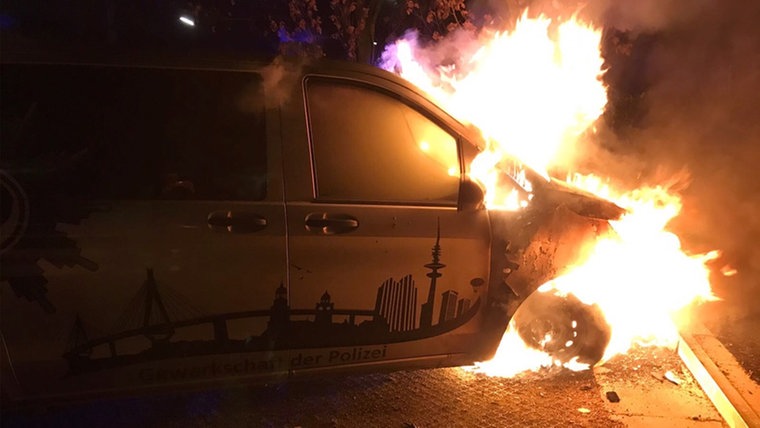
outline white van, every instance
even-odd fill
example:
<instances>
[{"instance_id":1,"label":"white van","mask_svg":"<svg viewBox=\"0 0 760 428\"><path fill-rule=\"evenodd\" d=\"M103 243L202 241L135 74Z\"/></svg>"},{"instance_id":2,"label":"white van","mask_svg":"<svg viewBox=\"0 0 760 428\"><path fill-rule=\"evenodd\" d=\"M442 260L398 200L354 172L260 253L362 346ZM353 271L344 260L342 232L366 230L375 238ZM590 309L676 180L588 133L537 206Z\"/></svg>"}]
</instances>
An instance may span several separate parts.
<instances>
[{"instance_id":1,"label":"white van","mask_svg":"<svg viewBox=\"0 0 760 428\"><path fill-rule=\"evenodd\" d=\"M442 111L406 81L376 68L352 64L318 63L312 65L147 61L13 62L5 58L0 70L2 117L0 155L2 186L1 315L3 398L13 400L58 399L235 382L267 381L340 370L371 370L460 365L491 357L517 306L570 260L582 236L597 234L618 211L612 205L538 179L530 205L520 212L490 212L482 207L482 189L468 178L468 166L482 146L479 136ZM543 334L561 319L552 305L551 322L527 322L527 336ZM599 359L598 350L584 350L580 345L563 353ZM602 329L590 322L588 336L595 339Z\"/></svg>"}]
</instances>

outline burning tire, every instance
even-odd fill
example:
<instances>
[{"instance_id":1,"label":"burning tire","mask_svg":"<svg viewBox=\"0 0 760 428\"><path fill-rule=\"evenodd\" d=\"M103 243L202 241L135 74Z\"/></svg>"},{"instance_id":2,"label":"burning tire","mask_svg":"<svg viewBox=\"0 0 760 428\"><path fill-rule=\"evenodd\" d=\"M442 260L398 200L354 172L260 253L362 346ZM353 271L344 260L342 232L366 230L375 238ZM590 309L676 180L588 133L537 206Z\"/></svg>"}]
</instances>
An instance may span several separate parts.
<instances>
[{"instance_id":1,"label":"burning tire","mask_svg":"<svg viewBox=\"0 0 760 428\"><path fill-rule=\"evenodd\" d=\"M600 361L610 340L610 328L597 305L586 305L573 295L562 296L549 292L535 292L518 309L514 318L518 333L527 345L547 353L560 362L565 363L576 357L578 362L592 365Z\"/></svg>"}]
</instances>

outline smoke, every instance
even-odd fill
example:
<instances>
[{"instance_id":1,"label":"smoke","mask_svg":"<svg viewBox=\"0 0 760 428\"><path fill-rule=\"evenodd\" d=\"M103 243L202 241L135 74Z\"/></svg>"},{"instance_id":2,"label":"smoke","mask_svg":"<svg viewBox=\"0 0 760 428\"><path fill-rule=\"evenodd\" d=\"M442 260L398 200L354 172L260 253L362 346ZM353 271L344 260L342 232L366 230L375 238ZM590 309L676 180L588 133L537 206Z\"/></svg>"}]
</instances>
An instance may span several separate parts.
<instances>
[{"instance_id":1,"label":"smoke","mask_svg":"<svg viewBox=\"0 0 760 428\"><path fill-rule=\"evenodd\" d=\"M648 31L658 31L683 22L687 22L707 9L712 0L590 0L585 5L581 5L582 13L587 15L594 21L620 30L637 32Z\"/></svg>"},{"instance_id":2,"label":"smoke","mask_svg":"<svg viewBox=\"0 0 760 428\"><path fill-rule=\"evenodd\" d=\"M414 52L423 52L414 59L432 76L432 70L447 68L459 74L466 74L469 60L482 46L477 32L473 30L457 29L436 43L422 46L419 40L418 33L414 30L407 31L399 40L405 40ZM399 72L401 65L399 48L395 42L386 46L377 65L381 68L393 72Z\"/></svg>"},{"instance_id":3,"label":"smoke","mask_svg":"<svg viewBox=\"0 0 760 428\"><path fill-rule=\"evenodd\" d=\"M297 71L308 64L310 61L302 56L286 58L282 56L278 56L262 70L263 86L265 92L270 100L274 101L279 105L284 105L288 100L292 93L294 88L299 84Z\"/></svg>"},{"instance_id":4,"label":"smoke","mask_svg":"<svg viewBox=\"0 0 760 428\"><path fill-rule=\"evenodd\" d=\"M302 53L291 55L279 55L260 70L262 79L260 88L253 85L245 90L238 101L239 107L244 111L257 111L264 108L263 99L259 90L263 90L269 104L282 106L289 101L300 84L299 78L302 74L302 70L310 65L316 59Z\"/></svg>"},{"instance_id":5,"label":"smoke","mask_svg":"<svg viewBox=\"0 0 760 428\"><path fill-rule=\"evenodd\" d=\"M541 13L551 17L567 17L574 14L605 29L604 49L607 71L604 78L609 86L610 105L575 166L617 179L617 183L631 189L652 184L670 184L683 195L684 210L671 228L680 235L686 249L697 253L719 248L725 255L716 261L716 272L723 264L738 268L739 274L732 278L715 277L716 293L736 306L737 317L760 306L760 244L760 108L760 2L753 0L722 2L715 0L541 0L532 2L510 1L509 5L528 4L531 17ZM456 52L462 45L445 40L439 47L439 52ZM501 9L511 14L501 22L514 22L522 12L505 6ZM492 0L494 7L505 2Z\"/></svg>"},{"instance_id":6,"label":"smoke","mask_svg":"<svg viewBox=\"0 0 760 428\"><path fill-rule=\"evenodd\" d=\"M657 31L682 22L687 22L710 8L717 0L505 0L482 0L476 2L476 10L490 10L504 22L514 22L519 15L527 8L533 14L543 14L553 18L568 17L572 15L578 15L585 20L601 26L616 28L620 30L638 32Z\"/></svg>"},{"instance_id":7,"label":"smoke","mask_svg":"<svg viewBox=\"0 0 760 428\"><path fill-rule=\"evenodd\" d=\"M684 196L684 210L672 227L694 252L720 249L725 255L717 263L738 267L739 275L733 279L718 278L718 294L745 306L737 311L745 312L760 304L760 284L755 280L760 272L760 172L760 70L760 2L749 0L722 2L714 0L589 0L584 2L553 0L530 2L531 14L542 13L552 17L575 14L605 29L606 82L609 86L610 102L604 120L599 122L592 143L586 145L575 167L615 178L623 187L634 188L649 184L670 184Z\"/></svg>"},{"instance_id":8,"label":"smoke","mask_svg":"<svg viewBox=\"0 0 760 428\"><path fill-rule=\"evenodd\" d=\"M618 91L607 119L614 132L608 130L603 139L604 148L594 147L595 154L606 160L595 164L600 168L606 162L619 173L623 170L633 186L658 181L679 171L688 171L690 179L684 193L684 211L672 226L683 239L686 246L698 251L716 248L724 252L721 262L737 267L740 274L733 278L716 278L717 293L737 306L737 316L757 309L760 287L756 279L760 274L760 182L758 170L760 163L760 71L760 2L748 0L730 2L669 0L665 1L592 2L588 7L597 7L607 28L617 27L611 34L619 38L608 56L610 69L607 76L612 95ZM639 84L627 87L633 81Z\"/></svg>"}]
</instances>

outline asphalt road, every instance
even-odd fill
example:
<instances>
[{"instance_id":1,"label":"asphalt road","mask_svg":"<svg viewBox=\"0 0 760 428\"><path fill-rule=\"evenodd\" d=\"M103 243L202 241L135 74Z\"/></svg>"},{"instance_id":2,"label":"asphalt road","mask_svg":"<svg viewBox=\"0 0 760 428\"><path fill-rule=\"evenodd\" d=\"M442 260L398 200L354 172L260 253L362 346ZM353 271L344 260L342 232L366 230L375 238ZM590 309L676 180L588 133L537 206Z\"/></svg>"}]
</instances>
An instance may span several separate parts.
<instances>
[{"instance_id":1,"label":"asphalt road","mask_svg":"<svg viewBox=\"0 0 760 428\"><path fill-rule=\"evenodd\" d=\"M632 426L722 427L726 425L673 350L652 348L617 357L592 371L572 372L565 369L555 369L520 375L514 378L494 378L457 368L436 369L337 377L264 386L215 390L174 395L112 400L43 409L35 408L3 412L2 427L40 426L181 427L504 427L510 426L545 427L615 427Z\"/></svg>"}]
</instances>

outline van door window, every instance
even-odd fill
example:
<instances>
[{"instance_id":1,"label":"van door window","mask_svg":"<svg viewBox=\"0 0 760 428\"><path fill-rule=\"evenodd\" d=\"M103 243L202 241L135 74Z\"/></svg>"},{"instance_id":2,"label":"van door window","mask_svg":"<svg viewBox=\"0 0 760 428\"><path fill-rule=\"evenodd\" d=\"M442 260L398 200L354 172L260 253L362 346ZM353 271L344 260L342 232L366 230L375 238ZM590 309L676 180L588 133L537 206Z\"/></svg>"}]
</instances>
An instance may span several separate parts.
<instances>
[{"instance_id":1,"label":"van door window","mask_svg":"<svg viewBox=\"0 0 760 428\"><path fill-rule=\"evenodd\" d=\"M3 74L3 129L2 158L36 171L52 169L50 176L64 175L77 194L91 199L135 199L264 200L266 193L266 140L263 95L260 77L252 73L185 70L54 65L44 66L20 65L3 65Z\"/></svg>"},{"instance_id":2,"label":"van door window","mask_svg":"<svg viewBox=\"0 0 760 428\"><path fill-rule=\"evenodd\" d=\"M307 81L307 101L317 200L334 201L437 205L456 205L460 173L460 166L456 138L420 112L400 100L385 93L349 83L312 78Z\"/></svg>"}]
</instances>

